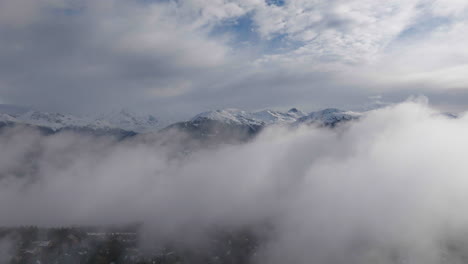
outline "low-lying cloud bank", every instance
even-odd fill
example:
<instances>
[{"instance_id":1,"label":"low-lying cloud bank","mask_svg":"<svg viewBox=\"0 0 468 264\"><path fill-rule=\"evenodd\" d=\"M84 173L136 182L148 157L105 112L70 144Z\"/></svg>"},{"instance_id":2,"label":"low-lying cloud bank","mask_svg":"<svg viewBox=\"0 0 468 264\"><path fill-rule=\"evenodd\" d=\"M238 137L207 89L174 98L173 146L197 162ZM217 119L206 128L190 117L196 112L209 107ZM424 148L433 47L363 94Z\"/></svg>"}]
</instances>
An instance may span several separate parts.
<instances>
[{"instance_id":1,"label":"low-lying cloud bank","mask_svg":"<svg viewBox=\"0 0 468 264\"><path fill-rule=\"evenodd\" d=\"M468 167L465 162L468 154L468 116L454 119L438 114L424 103L410 101L398 105L369 112L364 118L333 130L323 128L303 127L294 129L278 128L267 129L251 142L240 145L226 145L200 150L184 156L174 156L173 144L147 140L117 142L69 134L43 136L33 131L18 128L4 131L0 137L0 226L31 224L45 226L122 224L141 220L149 238L180 238L194 241L203 240L203 230L212 226L235 228L267 223L272 227L268 241L256 256L258 263L397 263L406 261L416 263L440 263L442 259L463 257L453 254L448 256L444 246L447 240L463 240L463 234L468 234L468 214L465 207L468 202Z\"/></svg>"}]
</instances>

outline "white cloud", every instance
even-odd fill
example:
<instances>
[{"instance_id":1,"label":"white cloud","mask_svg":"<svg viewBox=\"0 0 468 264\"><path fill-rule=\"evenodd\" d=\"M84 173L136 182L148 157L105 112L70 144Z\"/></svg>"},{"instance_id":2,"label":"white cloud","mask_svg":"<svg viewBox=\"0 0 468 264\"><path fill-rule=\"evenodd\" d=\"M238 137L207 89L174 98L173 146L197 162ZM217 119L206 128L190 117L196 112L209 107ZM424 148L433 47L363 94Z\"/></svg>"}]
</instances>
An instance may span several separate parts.
<instances>
[{"instance_id":1,"label":"white cloud","mask_svg":"<svg viewBox=\"0 0 468 264\"><path fill-rule=\"evenodd\" d=\"M262 35L286 34L286 38L303 42L300 48L283 56L290 56L307 57L310 62L325 62L333 61L341 63L365 63L379 55L382 50L411 23L417 14L416 7L417 1L322 1L288 1L285 7L267 7L260 11L256 21L259 25Z\"/></svg>"},{"instance_id":2,"label":"white cloud","mask_svg":"<svg viewBox=\"0 0 468 264\"><path fill-rule=\"evenodd\" d=\"M466 19L468 4L466 1L460 0L435 0L429 3L433 4L431 9L434 15L441 16L451 16L460 17Z\"/></svg>"},{"instance_id":3,"label":"white cloud","mask_svg":"<svg viewBox=\"0 0 468 264\"><path fill-rule=\"evenodd\" d=\"M293 130L274 128L264 131L257 139L242 145L225 145L197 151L181 158L174 154L180 151L173 134L161 142L150 138L120 143L67 134L44 137L24 130L4 131L0 139L0 160L10 160L9 166L0 166L0 210L5 213L0 220L0 225L34 224L43 225L93 224L124 223L143 220L149 238L157 240L163 234L171 238L203 240L203 228L211 226L236 228L268 222L272 228L270 238L257 254L259 263L377 263L392 263L392 257L398 256L419 263L435 263L444 253L443 242L467 228L468 213L463 209L468 201L466 157L468 153L468 120L466 115L458 120L439 115L423 103L407 102L402 104L373 111L361 120L337 130L304 127ZM14 158L20 153L25 159ZM20 144L33 141L38 144ZM454 253L450 257L461 257Z\"/></svg>"},{"instance_id":4,"label":"white cloud","mask_svg":"<svg viewBox=\"0 0 468 264\"><path fill-rule=\"evenodd\" d=\"M269 83L247 83L252 79L261 80L273 79L292 80L294 75L303 82L286 87L297 97L286 104L293 104L304 99L315 100L312 104L327 102L332 105L336 98L317 98L326 89L336 89L334 96L338 93L337 83L345 90L354 90L357 95L364 87L368 95L385 91L398 93L403 90L410 92L429 87L428 91L456 88L466 90L467 79L463 73L466 67L465 37L468 23L467 6L463 1L401 0L396 1L372 0L288 0L282 5L267 4L262 0L242 0L132 1L110 0L97 1L85 0L73 2L63 0L17 1L2 1L0 29L5 38L0 39L0 97L6 102L73 111L82 109L83 101L89 106L114 108L121 104L140 105L150 90L154 101L170 93L174 101L169 103L152 102L165 110L181 97L179 105L192 104L192 112L207 108L215 100L230 100L227 104L238 107L239 95L231 96L236 91L259 95L247 106L254 109L265 100ZM225 25L236 25L237 19L248 17L248 25L256 36L238 43L235 34L247 34ZM190 89L178 89L180 83L190 83ZM63 100L54 100L43 94L56 94ZM328 75L328 81L315 77L322 74ZM198 101L189 102L188 97L198 97ZM168 87L175 87L173 92L167 92Z\"/></svg>"},{"instance_id":5,"label":"white cloud","mask_svg":"<svg viewBox=\"0 0 468 264\"><path fill-rule=\"evenodd\" d=\"M396 43L377 60L373 63L356 69L351 73L360 75L360 78L369 80L369 85L373 85L385 89L393 89L392 85L407 85L420 86L430 90L461 89L467 89L468 85L468 77L464 73L468 68L468 53L464 47L468 42L468 38L465 33L468 29L468 20L447 25L442 25L436 28L427 34Z\"/></svg>"}]
</instances>

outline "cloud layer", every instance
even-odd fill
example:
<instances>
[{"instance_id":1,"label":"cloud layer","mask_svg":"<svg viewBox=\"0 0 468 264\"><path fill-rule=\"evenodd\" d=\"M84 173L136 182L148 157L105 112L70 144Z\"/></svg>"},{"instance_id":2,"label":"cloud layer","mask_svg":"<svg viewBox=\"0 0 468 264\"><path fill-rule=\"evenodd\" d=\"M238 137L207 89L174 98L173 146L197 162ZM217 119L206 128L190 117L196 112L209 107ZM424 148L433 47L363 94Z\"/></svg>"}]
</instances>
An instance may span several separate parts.
<instances>
[{"instance_id":1,"label":"cloud layer","mask_svg":"<svg viewBox=\"0 0 468 264\"><path fill-rule=\"evenodd\" d=\"M235 228L269 222L272 227L271 237L257 255L259 263L345 263L394 263L396 258L418 263L438 263L444 255L443 243L447 239L456 239L467 230L468 215L463 209L468 200L466 170L468 120L465 115L456 120L438 114L423 102L409 102L371 112L362 119L334 130L306 127L290 130L283 128L269 128L252 142L240 145L223 145L194 152L189 155L173 155L179 151L177 143L147 138L126 142L98 139L69 134L62 134L45 137L23 128L4 131L0 138L1 155L0 174L0 210L7 213L0 218L0 225L34 224L48 226L78 224L92 225L143 222L149 239L182 237L196 241L204 239L202 230L212 226Z\"/></svg>"}]
</instances>

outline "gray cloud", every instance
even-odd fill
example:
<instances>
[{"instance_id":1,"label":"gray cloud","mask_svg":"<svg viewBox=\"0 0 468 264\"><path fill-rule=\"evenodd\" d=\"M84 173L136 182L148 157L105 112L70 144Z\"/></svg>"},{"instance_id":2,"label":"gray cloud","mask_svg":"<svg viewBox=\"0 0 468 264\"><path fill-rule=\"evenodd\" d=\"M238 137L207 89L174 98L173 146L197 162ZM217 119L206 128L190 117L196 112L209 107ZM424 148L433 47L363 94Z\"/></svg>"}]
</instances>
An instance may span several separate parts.
<instances>
[{"instance_id":1,"label":"gray cloud","mask_svg":"<svg viewBox=\"0 0 468 264\"><path fill-rule=\"evenodd\" d=\"M13 248L12 240L9 238L8 239L4 238L0 238L0 261L6 263L10 260L10 256L12 252L11 252Z\"/></svg>"},{"instance_id":2,"label":"gray cloud","mask_svg":"<svg viewBox=\"0 0 468 264\"><path fill-rule=\"evenodd\" d=\"M69 10L65 9L45 9L48 3L44 2L35 21L22 26L3 23L0 27L3 38L0 53L2 60L0 67L1 77L1 96L4 101L59 109L82 110L89 107L98 109L101 102L105 107L138 102L154 94L165 96L163 90L171 90L177 96L177 87L187 79L193 78L200 70L213 67L223 62L225 50L223 46L213 41L203 38L203 33L190 31L172 19L170 14L163 13L164 7L155 6L150 8L133 3L111 1L101 4L90 1L81 1L83 8ZM203 56L209 52L211 56Z\"/></svg>"}]
</instances>

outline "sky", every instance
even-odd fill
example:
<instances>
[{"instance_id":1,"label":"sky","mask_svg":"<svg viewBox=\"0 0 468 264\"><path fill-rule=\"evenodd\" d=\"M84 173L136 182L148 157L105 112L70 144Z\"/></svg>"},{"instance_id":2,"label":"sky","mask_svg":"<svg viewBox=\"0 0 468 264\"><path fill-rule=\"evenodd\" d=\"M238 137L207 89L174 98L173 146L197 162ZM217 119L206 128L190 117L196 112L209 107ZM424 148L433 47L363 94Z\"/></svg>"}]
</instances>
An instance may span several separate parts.
<instances>
[{"instance_id":1,"label":"sky","mask_svg":"<svg viewBox=\"0 0 468 264\"><path fill-rule=\"evenodd\" d=\"M461 0L203 0L1 0L0 8L0 103L30 106L48 111L83 113L105 112L113 109L128 108L147 112L157 115L190 116L202 111L223 108L237 108L252 110L269 108L284 109L296 107L309 111L327 107L356 108L378 98L389 102L400 101L412 95L425 95L435 107L449 111L463 111L468 101L468 1Z\"/></svg>"}]
</instances>

